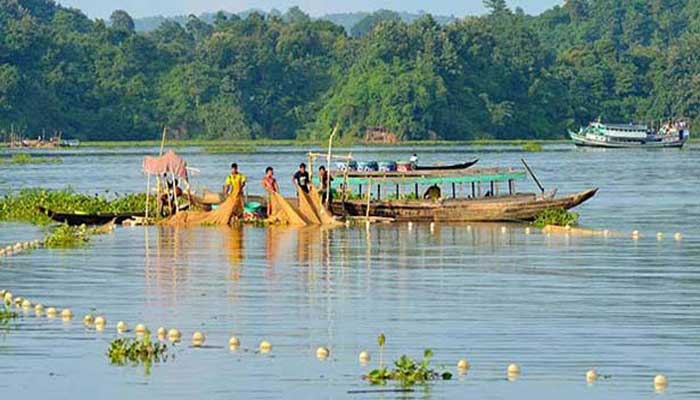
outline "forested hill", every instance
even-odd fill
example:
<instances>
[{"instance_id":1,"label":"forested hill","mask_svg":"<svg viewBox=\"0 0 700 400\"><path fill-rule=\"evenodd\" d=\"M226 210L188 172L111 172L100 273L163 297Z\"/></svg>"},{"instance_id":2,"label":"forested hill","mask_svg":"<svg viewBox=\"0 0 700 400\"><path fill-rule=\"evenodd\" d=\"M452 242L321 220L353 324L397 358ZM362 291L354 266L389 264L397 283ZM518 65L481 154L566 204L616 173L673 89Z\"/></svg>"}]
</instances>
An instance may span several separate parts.
<instances>
[{"instance_id":1,"label":"forested hill","mask_svg":"<svg viewBox=\"0 0 700 400\"><path fill-rule=\"evenodd\" d=\"M327 21L313 20L296 7L281 15L216 16L212 25L192 16L182 25L171 21L148 33L136 33L131 16L116 10L109 22L89 19L77 10L63 8L47 0L0 0L0 129L16 126L28 135L59 130L67 137L100 140L157 138L164 125L176 130L181 137L214 138L318 138L327 136L337 122L343 135L362 136L368 127L385 127L404 139L541 138L563 137L566 129L599 117L616 121L647 120L680 115L700 120L700 2L689 0L571 0L536 17L508 8L504 0L486 0L489 15L461 19L443 26L427 15L409 24L392 17L372 19L365 35L350 36L344 28Z\"/></svg>"}]
</instances>

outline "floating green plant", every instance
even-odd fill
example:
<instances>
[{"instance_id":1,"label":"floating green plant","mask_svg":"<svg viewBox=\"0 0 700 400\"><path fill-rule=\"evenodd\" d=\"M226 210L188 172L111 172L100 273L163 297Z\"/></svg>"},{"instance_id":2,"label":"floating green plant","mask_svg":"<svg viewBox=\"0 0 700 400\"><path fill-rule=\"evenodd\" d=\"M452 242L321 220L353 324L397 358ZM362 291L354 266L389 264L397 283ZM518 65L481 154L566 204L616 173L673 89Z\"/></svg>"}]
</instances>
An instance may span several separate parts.
<instances>
[{"instance_id":1,"label":"floating green plant","mask_svg":"<svg viewBox=\"0 0 700 400\"><path fill-rule=\"evenodd\" d=\"M103 194L90 195L77 193L70 189L64 190L48 190L40 188L27 188L0 198L0 221L13 221L44 225L51 223L51 219L39 210L38 206L56 212L93 214L108 213L112 214L131 213L144 213L146 208L146 194L132 194L120 195L116 194L111 199ZM150 210L156 210L157 206L155 196L150 197Z\"/></svg>"},{"instance_id":2,"label":"floating green plant","mask_svg":"<svg viewBox=\"0 0 700 400\"><path fill-rule=\"evenodd\" d=\"M578 223L579 215L576 213L570 212L563 208L551 208L545 210L538 214L533 224L538 228L542 228L548 225L565 226L576 226Z\"/></svg>"},{"instance_id":3,"label":"floating green plant","mask_svg":"<svg viewBox=\"0 0 700 400\"><path fill-rule=\"evenodd\" d=\"M407 387L419 384L425 384L431 381L448 380L452 379L452 375L449 371L438 372L430 367L430 361L433 354L429 348L424 351L424 357L422 361L418 362L403 354L394 364L394 368L381 367L372 371L367 375L364 378L373 384L385 384L389 381L396 381L402 386Z\"/></svg>"},{"instance_id":4,"label":"floating green plant","mask_svg":"<svg viewBox=\"0 0 700 400\"><path fill-rule=\"evenodd\" d=\"M210 154L225 154L229 153L234 154L247 154L256 152L257 150L256 146L250 145L243 144L239 145L228 145L208 146L204 147L204 152Z\"/></svg>"},{"instance_id":5,"label":"floating green plant","mask_svg":"<svg viewBox=\"0 0 700 400\"><path fill-rule=\"evenodd\" d=\"M0 307L0 325L5 326L9 325L9 322L14 319L18 316L16 312L12 311L12 310L8 302L4 301L2 307Z\"/></svg>"},{"instance_id":6,"label":"floating green plant","mask_svg":"<svg viewBox=\"0 0 700 400\"><path fill-rule=\"evenodd\" d=\"M62 163L62 159L55 157L35 157L30 154L26 153L17 153L9 159L4 159L0 160L0 164L17 165L40 164L58 164Z\"/></svg>"},{"instance_id":7,"label":"floating green plant","mask_svg":"<svg viewBox=\"0 0 700 400\"><path fill-rule=\"evenodd\" d=\"M148 367L154 362L166 361L168 357L168 348L166 344L151 341L150 332L147 330L142 338L119 338L112 341L108 349L107 354L111 364L121 366L129 364L136 365L142 364Z\"/></svg>"},{"instance_id":8,"label":"floating green plant","mask_svg":"<svg viewBox=\"0 0 700 400\"><path fill-rule=\"evenodd\" d=\"M63 224L65 225L60 225L53 229L51 233L44 239L44 245L48 248L72 248L79 247L89 242L90 236L94 230L88 228L84 225L78 226L71 226Z\"/></svg>"}]
</instances>

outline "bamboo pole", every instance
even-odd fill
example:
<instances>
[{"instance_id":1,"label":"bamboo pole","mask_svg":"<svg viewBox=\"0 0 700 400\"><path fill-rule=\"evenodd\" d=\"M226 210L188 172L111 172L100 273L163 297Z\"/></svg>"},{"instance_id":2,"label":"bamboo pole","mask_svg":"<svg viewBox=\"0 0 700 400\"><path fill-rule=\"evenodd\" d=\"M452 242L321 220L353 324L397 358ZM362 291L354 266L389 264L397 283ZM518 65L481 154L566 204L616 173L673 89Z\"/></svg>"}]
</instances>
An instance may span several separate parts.
<instances>
[{"instance_id":1,"label":"bamboo pole","mask_svg":"<svg viewBox=\"0 0 700 400\"><path fill-rule=\"evenodd\" d=\"M150 193L150 178L151 174L147 172L147 184L146 199L145 214L146 224L149 218L149 213Z\"/></svg>"},{"instance_id":2,"label":"bamboo pole","mask_svg":"<svg viewBox=\"0 0 700 400\"><path fill-rule=\"evenodd\" d=\"M370 207L371 198L372 178L370 178L368 184L367 198L366 209L366 220L369 221Z\"/></svg>"},{"instance_id":3,"label":"bamboo pole","mask_svg":"<svg viewBox=\"0 0 700 400\"><path fill-rule=\"evenodd\" d=\"M331 174L332 145L334 136L335 136L340 125L336 124L331 134L329 139L327 161L327 185L326 189L327 191L325 200L326 208L330 208L329 198L330 200L330 181L332 177ZM321 182L321 186L323 189L323 182Z\"/></svg>"}]
</instances>

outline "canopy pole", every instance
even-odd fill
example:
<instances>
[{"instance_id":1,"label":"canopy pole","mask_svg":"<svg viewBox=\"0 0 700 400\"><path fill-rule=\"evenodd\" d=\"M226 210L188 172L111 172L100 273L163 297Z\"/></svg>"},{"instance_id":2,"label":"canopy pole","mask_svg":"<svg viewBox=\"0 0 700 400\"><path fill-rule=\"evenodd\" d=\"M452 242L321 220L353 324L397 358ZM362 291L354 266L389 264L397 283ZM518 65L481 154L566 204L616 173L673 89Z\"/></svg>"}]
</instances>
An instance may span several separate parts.
<instances>
[{"instance_id":1,"label":"canopy pole","mask_svg":"<svg viewBox=\"0 0 700 400\"><path fill-rule=\"evenodd\" d=\"M340 125L336 124L331 134L329 139L327 159L327 170L328 184L326 188L327 192L328 192L325 197L325 202L326 208L330 208L330 193L331 187L330 182L332 177L331 174L332 145L333 139L337 132L339 126ZM321 182L321 186L323 189L323 182Z\"/></svg>"}]
</instances>

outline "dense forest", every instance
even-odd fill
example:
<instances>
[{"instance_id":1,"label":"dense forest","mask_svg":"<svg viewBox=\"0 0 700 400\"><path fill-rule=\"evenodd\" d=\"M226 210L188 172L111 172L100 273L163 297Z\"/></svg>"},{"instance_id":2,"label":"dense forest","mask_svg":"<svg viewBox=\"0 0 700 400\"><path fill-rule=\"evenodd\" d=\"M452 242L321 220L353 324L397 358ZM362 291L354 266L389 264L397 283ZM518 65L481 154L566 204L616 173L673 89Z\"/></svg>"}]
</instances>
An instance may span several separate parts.
<instances>
[{"instance_id":1,"label":"dense forest","mask_svg":"<svg viewBox=\"0 0 700 400\"><path fill-rule=\"evenodd\" d=\"M401 139L561 138L567 129L600 117L616 121L644 121L682 115L700 123L700 2L689 0L570 0L535 17L509 8L504 0L485 0L489 14L441 24L427 14L408 24L391 12L364 16L350 31L329 21L312 19L296 6L283 14L216 15L211 24L191 15L183 25L169 20L150 32L137 32L132 17L117 9L108 20L90 20L78 10L62 7L49 0L0 0L0 130L15 127L31 137L42 131L62 131L65 137L98 140L153 139L167 125L181 138L255 139L259 138L314 139L326 137L337 123L344 137L362 137L368 128L379 127L395 132Z\"/></svg>"}]
</instances>

